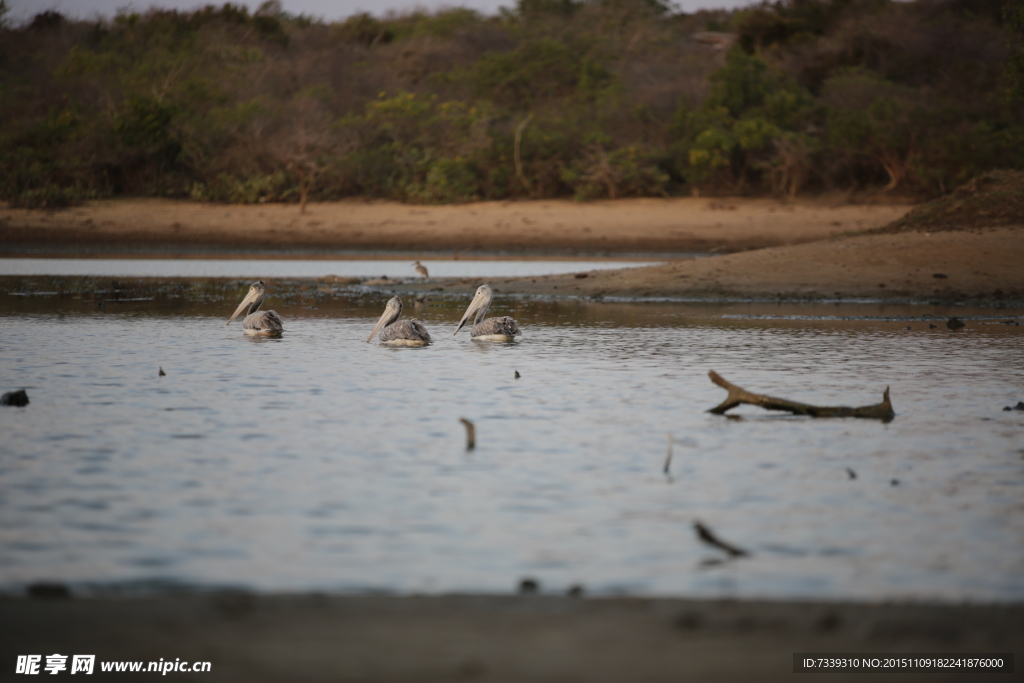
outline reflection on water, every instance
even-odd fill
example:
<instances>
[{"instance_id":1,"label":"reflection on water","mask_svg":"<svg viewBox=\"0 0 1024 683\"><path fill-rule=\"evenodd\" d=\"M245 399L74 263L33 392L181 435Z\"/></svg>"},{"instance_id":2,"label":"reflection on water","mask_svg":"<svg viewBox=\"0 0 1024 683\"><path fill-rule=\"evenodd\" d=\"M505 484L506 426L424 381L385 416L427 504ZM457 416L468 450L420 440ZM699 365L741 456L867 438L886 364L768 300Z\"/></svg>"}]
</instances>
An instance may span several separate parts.
<instances>
[{"instance_id":1,"label":"reflection on water","mask_svg":"<svg viewBox=\"0 0 1024 683\"><path fill-rule=\"evenodd\" d=\"M1024 339L1017 311L957 310L969 327L954 334L938 324L947 311L913 306L644 304L498 298L492 313L517 317L524 334L515 344L485 345L451 335L469 297L406 301L406 313L422 320L437 341L423 349L395 349L364 343L388 296L306 284L272 290L266 304L283 315L287 332L282 339L253 339L224 324L248 284L153 289L135 281L75 295L52 283L0 293L0 391L26 386L32 402L26 409L0 409L0 582L9 589L43 578L83 585L240 585L262 590L510 591L524 575L555 591L580 582L591 592L679 595L1021 600L1024 592L1024 413L1001 410L1024 398ZM820 404L874 404L889 385L898 417L892 422L800 419L741 407L735 420L705 414L725 396L705 376L709 368L754 391ZM753 556L715 566L716 551L696 541L691 525L697 518ZM477 449L466 453L462 417L476 423ZM662 473L669 433L676 438L670 476Z\"/></svg>"}]
</instances>

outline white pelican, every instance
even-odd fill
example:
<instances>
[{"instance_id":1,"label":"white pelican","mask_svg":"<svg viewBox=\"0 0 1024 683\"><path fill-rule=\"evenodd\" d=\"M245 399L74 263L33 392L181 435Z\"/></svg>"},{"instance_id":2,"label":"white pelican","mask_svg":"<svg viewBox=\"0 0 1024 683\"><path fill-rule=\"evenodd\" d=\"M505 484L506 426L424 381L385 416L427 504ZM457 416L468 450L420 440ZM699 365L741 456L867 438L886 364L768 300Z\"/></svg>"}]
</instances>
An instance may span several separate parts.
<instances>
[{"instance_id":1,"label":"white pelican","mask_svg":"<svg viewBox=\"0 0 1024 683\"><path fill-rule=\"evenodd\" d=\"M380 330L379 339L382 344L394 346L425 346L431 341L431 337L425 328L418 320L412 319L399 320L402 313L403 307L400 297L396 296L388 301L384 312L368 338L368 344Z\"/></svg>"},{"instance_id":2,"label":"white pelican","mask_svg":"<svg viewBox=\"0 0 1024 683\"><path fill-rule=\"evenodd\" d=\"M420 261L416 261L412 264L415 268L415 269L420 276L425 279L429 277L428 269L419 262Z\"/></svg>"},{"instance_id":3,"label":"white pelican","mask_svg":"<svg viewBox=\"0 0 1024 683\"><path fill-rule=\"evenodd\" d=\"M513 341L521 332L515 320L508 316L489 318L484 318L489 308L493 295L493 291L489 285L484 284L478 288L474 297L459 324L453 336L458 333L472 316L475 322L471 330L471 339L479 341Z\"/></svg>"},{"instance_id":4,"label":"white pelican","mask_svg":"<svg viewBox=\"0 0 1024 683\"><path fill-rule=\"evenodd\" d=\"M243 330L246 335L257 336L272 336L281 334L283 330L283 323L279 315L274 310L259 311L266 294L266 285L260 280L251 285L248 293L226 324L228 325L246 309L247 313L242 323Z\"/></svg>"}]
</instances>

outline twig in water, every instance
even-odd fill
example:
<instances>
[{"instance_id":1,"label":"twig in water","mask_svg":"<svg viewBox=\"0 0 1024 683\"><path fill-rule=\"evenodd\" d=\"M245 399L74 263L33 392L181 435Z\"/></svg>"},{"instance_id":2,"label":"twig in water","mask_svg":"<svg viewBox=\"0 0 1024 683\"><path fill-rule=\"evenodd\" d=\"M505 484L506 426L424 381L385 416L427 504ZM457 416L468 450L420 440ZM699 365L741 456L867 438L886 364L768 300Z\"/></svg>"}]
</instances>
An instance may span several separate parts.
<instances>
[{"instance_id":1,"label":"twig in water","mask_svg":"<svg viewBox=\"0 0 1024 683\"><path fill-rule=\"evenodd\" d=\"M671 432L667 436L667 451L666 458L664 463L663 472L665 475L669 475L670 471L670 467L673 455L673 438Z\"/></svg>"},{"instance_id":2,"label":"twig in water","mask_svg":"<svg viewBox=\"0 0 1024 683\"><path fill-rule=\"evenodd\" d=\"M738 557L749 556L748 552L719 539L711 530L699 521L695 521L693 526L700 540L708 544L716 547L724 551L732 557Z\"/></svg>"},{"instance_id":3,"label":"twig in water","mask_svg":"<svg viewBox=\"0 0 1024 683\"><path fill-rule=\"evenodd\" d=\"M159 367L158 376L162 376L160 377L166 376L165 370L164 372L162 368L163 367Z\"/></svg>"},{"instance_id":4,"label":"twig in water","mask_svg":"<svg viewBox=\"0 0 1024 683\"><path fill-rule=\"evenodd\" d=\"M464 418L460 418L460 422L466 427L466 442L467 440L466 450L474 450L475 446L475 428L473 423L469 420Z\"/></svg>"},{"instance_id":5,"label":"twig in water","mask_svg":"<svg viewBox=\"0 0 1024 683\"><path fill-rule=\"evenodd\" d=\"M515 369L514 374L515 379L519 379L521 376L517 369L516 371Z\"/></svg>"}]
</instances>

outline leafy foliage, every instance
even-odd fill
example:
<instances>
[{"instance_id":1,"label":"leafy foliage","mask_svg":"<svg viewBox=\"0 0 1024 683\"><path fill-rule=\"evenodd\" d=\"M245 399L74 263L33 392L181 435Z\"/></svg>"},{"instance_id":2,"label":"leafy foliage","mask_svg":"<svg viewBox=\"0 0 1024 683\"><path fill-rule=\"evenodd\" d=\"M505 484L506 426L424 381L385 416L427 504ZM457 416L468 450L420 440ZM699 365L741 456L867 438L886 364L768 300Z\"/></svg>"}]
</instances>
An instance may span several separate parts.
<instances>
[{"instance_id":1,"label":"leafy foliage","mask_svg":"<svg viewBox=\"0 0 1024 683\"><path fill-rule=\"evenodd\" d=\"M254 11L229 3L190 11L122 11L111 20L73 21L52 10L12 27L0 2L0 196L19 206L58 207L88 198L120 195L169 196L228 202L297 201L358 195L427 203L564 196L586 199L716 192L772 193L781 196L834 187L935 196L994 168L1024 168L1023 0L778 0L739 10L676 13L662 0L522 0L492 18L461 8L375 16L363 13L333 24L287 13L273 0Z\"/></svg>"}]
</instances>

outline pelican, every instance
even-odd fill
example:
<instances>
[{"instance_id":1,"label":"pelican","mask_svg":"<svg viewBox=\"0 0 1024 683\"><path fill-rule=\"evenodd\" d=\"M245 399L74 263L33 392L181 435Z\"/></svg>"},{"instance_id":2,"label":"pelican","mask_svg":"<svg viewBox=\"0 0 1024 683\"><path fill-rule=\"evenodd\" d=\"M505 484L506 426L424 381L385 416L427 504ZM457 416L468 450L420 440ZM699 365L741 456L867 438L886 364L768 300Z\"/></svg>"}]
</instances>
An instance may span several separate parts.
<instances>
[{"instance_id":1,"label":"pelican","mask_svg":"<svg viewBox=\"0 0 1024 683\"><path fill-rule=\"evenodd\" d=\"M472 316L474 320L474 324L470 331L471 339L478 341L513 341L521 332L515 320L508 316L488 318L484 318L489 308L493 295L493 291L489 285L485 284L478 288L473 299L460 322L453 336L458 333Z\"/></svg>"},{"instance_id":2,"label":"pelican","mask_svg":"<svg viewBox=\"0 0 1024 683\"><path fill-rule=\"evenodd\" d=\"M258 281L252 284L247 294L226 324L228 325L246 309L247 313L242 323L243 330L246 335L257 336L272 336L281 334L283 330L283 324L279 315L274 310L259 311L266 294L266 286L263 281Z\"/></svg>"},{"instance_id":3,"label":"pelican","mask_svg":"<svg viewBox=\"0 0 1024 683\"><path fill-rule=\"evenodd\" d=\"M414 267L418 274L424 279L429 277L428 269L419 262L420 261L416 261L412 264Z\"/></svg>"},{"instance_id":4,"label":"pelican","mask_svg":"<svg viewBox=\"0 0 1024 683\"><path fill-rule=\"evenodd\" d=\"M382 344L394 346L425 346L431 341L431 337L425 328L418 320L412 319L399 320L402 313L403 307L400 297L396 296L388 301L384 312L368 338L368 344L380 330L379 339Z\"/></svg>"}]
</instances>

